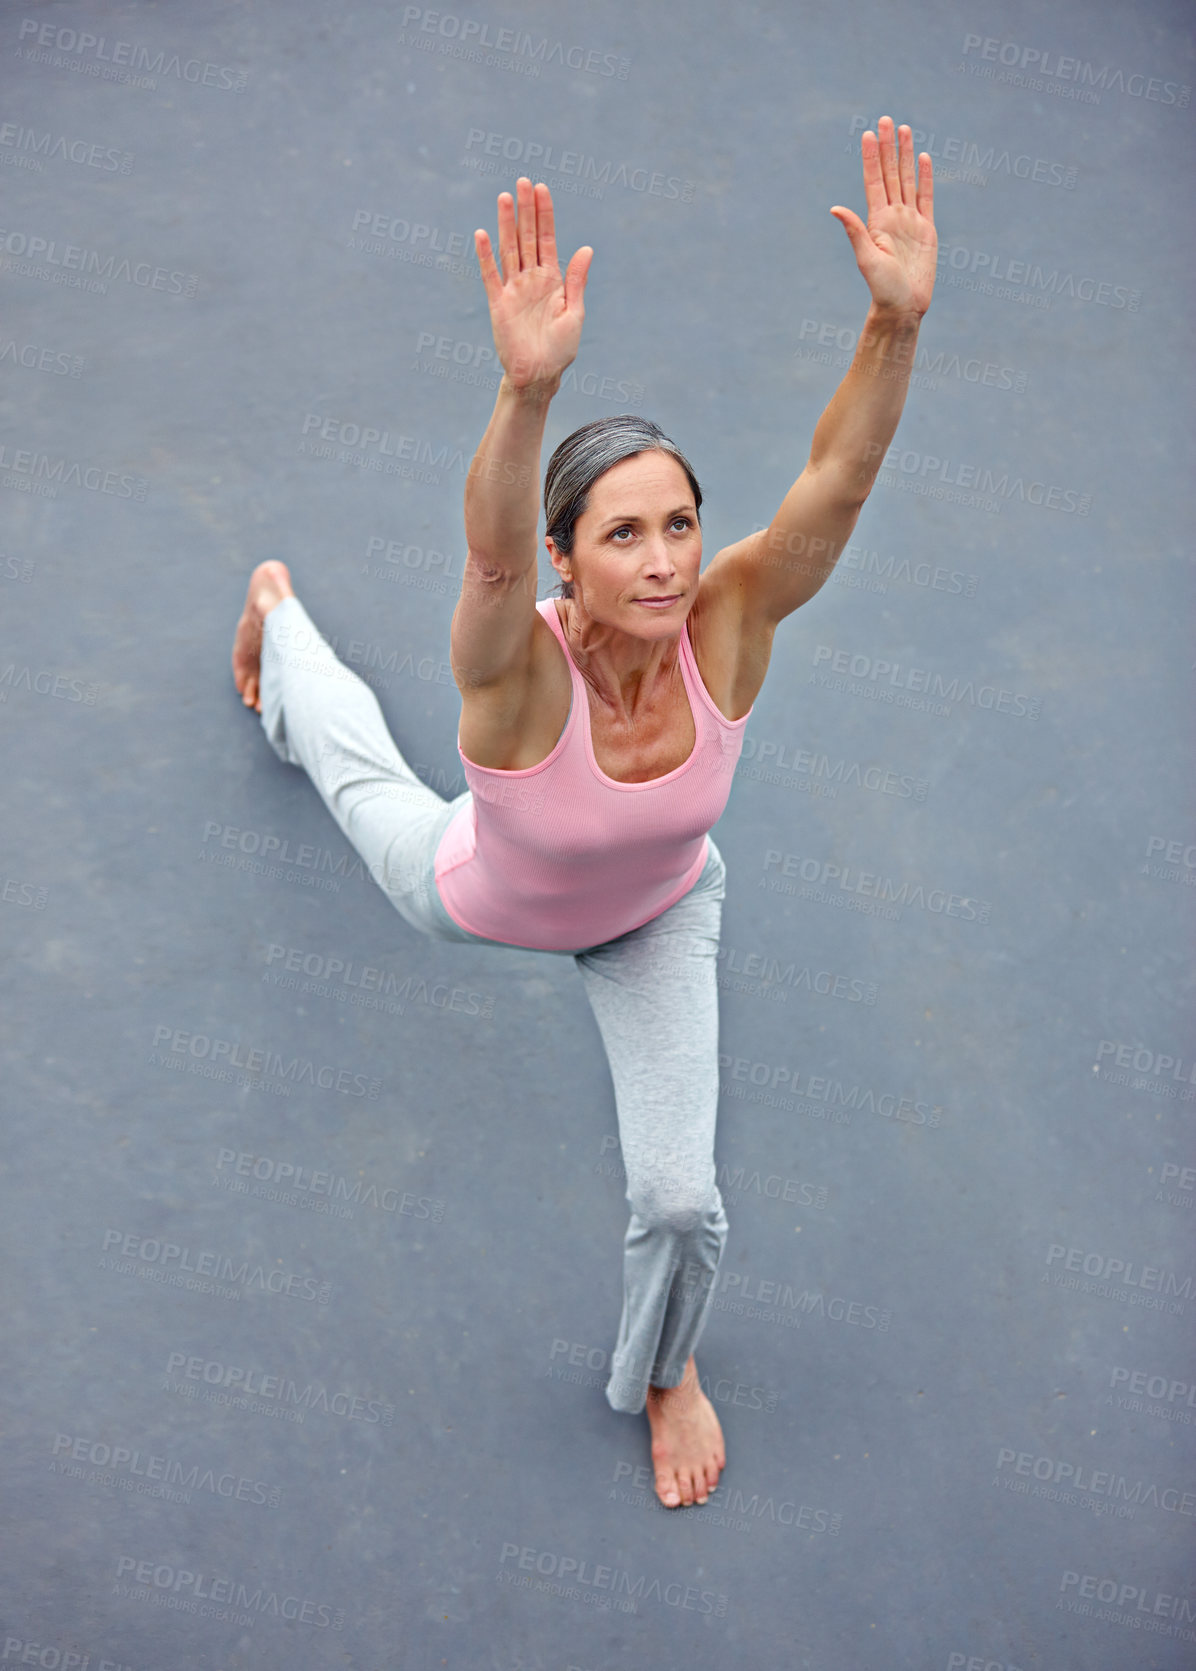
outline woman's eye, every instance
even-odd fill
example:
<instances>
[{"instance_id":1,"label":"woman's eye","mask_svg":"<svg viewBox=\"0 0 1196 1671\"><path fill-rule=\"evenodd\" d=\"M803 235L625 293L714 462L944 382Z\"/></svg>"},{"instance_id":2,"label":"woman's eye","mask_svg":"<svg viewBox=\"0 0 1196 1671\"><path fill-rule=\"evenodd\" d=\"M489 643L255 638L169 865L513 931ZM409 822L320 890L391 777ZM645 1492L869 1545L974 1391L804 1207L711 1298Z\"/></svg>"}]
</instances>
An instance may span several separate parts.
<instances>
[{"instance_id":1,"label":"woman's eye","mask_svg":"<svg viewBox=\"0 0 1196 1671\"><path fill-rule=\"evenodd\" d=\"M613 531L611 537L619 543L628 543L619 539L618 536L624 533L633 534L634 530L627 524ZM680 525L688 529L693 524L687 516L679 516L669 525L674 528Z\"/></svg>"}]
</instances>

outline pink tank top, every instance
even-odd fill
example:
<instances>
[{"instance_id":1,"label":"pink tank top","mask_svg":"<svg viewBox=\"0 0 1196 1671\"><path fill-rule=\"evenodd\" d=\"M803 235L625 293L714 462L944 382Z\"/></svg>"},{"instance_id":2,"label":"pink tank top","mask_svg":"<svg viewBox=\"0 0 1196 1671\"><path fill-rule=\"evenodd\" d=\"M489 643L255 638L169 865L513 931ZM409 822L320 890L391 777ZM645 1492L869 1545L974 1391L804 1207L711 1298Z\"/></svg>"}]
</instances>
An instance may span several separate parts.
<instances>
[{"instance_id":1,"label":"pink tank top","mask_svg":"<svg viewBox=\"0 0 1196 1671\"><path fill-rule=\"evenodd\" d=\"M551 754L536 767L504 771L473 764L457 746L472 796L449 823L436 850L435 877L443 905L458 925L483 937L531 949L574 952L615 938L658 916L693 886L707 861L707 833L724 811L750 713L733 722L721 715L702 683L685 624L680 635L680 667L695 725L696 741L690 757L671 772L647 782L623 783L606 776L596 764L592 746L588 689L570 655L553 598L536 604L562 645L572 680L572 700L567 722Z\"/></svg>"}]
</instances>

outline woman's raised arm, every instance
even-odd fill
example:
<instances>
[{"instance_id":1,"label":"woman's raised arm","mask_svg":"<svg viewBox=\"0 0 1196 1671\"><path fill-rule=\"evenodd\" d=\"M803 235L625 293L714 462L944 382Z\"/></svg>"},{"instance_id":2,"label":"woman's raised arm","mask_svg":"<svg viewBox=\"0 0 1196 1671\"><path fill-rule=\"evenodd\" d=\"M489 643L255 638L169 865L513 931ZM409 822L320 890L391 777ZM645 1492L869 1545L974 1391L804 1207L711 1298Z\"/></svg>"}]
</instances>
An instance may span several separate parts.
<instances>
[{"instance_id":1,"label":"woman's raised arm","mask_svg":"<svg viewBox=\"0 0 1196 1671\"><path fill-rule=\"evenodd\" d=\"M707 572L715 583L728 580L746 619L774 624L810 599L828 578L857 521L897 427L905 401L921 320L930 304L936 274L937 236L934 225L932 162L923 152L915 165L911 129L904 124L896 133L888 116L861 136L862 168L868 212L867 226L849 209L836 205L830 211L843 225L871 294L870 309L851 365L815 428L808 461L768 527L719 552Z\"/></svg>"},{"instance_id":2,"label":"woman's raised arm","mask_svg":"<svg viewBox=\"0 0 1196 1671\"><path fill-rule=\"evenodd\" d=\"M465 530L470 557L486 568L511 576L535 564L540 452L548 406L563 373L576 356L584 317L584 290L593 250L585 245L575 253L562 280L557 254L550 188L521 176L517 183L518 215L510 193L499 194L498 207L500 271L486 230L475 231L475 245L487 297L496 352L504 371L491 421L471 465L465 488Z\"/></svg>"},{"instance_id":3,"label":"woman's raised arm","mask_svg":"<svg viewBox=\"0 0 1196 1671\"><path fill-rule=\"evenodd\" d=\"M534 631L537 571L536 529L538 517L541 449L549 404L563 373L576 356L584 317L583 294L593 250L588 245L576 251L562 280L557 257L550 189L521 176L517 183L518 219L510 193L498 196L500 272L485 230L475 232L475 244L488 301L496 351L504 371L491 420L470 466L465 488L466 563L451 629L451 665L462 694L500 685L527 664Z\"/></svg>"}]
</instances>

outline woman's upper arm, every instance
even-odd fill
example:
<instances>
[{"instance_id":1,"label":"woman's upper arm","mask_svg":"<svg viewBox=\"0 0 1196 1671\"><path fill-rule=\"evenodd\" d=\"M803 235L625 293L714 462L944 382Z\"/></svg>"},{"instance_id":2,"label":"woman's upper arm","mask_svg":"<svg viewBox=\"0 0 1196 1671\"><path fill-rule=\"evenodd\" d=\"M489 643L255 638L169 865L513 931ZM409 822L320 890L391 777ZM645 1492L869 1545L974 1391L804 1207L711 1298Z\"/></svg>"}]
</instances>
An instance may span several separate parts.
<instances>
[{"instance_id":1,"label":"woman's upper arm","mask_svg":"<svg viewBox=\"0 0 1196 1671\"><path fill-rule=\"evenodd\" d=\"M514 674L526 672L530 665L536 614L537 567L534 560L522 574L515 575L489 567L470 552L466 561L459 598L451 621L450 659L455 682L462 693L505 681Z\"/></svg>"}]
</instances>

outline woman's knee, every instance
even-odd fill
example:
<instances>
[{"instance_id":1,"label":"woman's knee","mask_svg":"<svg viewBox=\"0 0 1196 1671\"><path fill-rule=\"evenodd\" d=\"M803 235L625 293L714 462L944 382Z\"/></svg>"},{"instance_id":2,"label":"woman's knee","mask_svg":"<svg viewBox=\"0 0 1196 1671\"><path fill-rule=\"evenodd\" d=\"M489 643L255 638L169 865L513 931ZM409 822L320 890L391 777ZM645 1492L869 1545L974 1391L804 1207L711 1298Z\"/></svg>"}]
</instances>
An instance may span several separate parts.
<instances>
[{"instance_id":1,"label":"woman's knee","mask_svg":"<svg viewBox=\"0 0 1196 1671\"><path fill-rule=\"evenodd\" d=\"M723 1215L721 1196L715 1184L699 1185L687 1180L664 1177L655 1177L645 1180L633 1180L629 1185L627 1197L633 1213L645 1228L686 1236L701 1227L716 1225Z\"/></svg>"}]
</instances>

